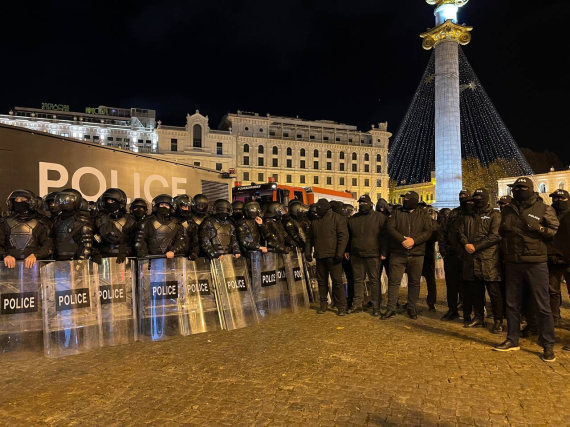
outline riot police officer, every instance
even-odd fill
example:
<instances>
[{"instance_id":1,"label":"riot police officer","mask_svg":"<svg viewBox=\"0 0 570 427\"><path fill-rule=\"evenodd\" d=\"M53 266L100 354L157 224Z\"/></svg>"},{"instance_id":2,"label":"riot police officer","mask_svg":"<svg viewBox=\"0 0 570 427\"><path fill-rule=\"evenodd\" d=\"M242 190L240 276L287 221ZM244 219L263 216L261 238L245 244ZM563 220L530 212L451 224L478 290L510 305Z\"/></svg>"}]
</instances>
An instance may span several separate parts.
<instances>
[{"instance_id":1,"label":"riot police officer","mask_svg":"<svg viewBox=\"0 0 570 427\"><path fill-rule=\"evenodd\" d=\"M186 194L181 194L183 195L176 196L173 200L176 218L180 223L184 230L185 252L189 259L196 260L199 256L199 235L198 226L191 217L192 198Z\"/></svg>"},{"instance_id":2,"label":"riot police officer","mask_svg":"<svg viewBox=\"0 0 570 427\"><path fill-rule=\"evenodd\" d=\"M135 239L135 247L138 257L144 258L150 255L165 255L169 259L173 258L176 254L180 254L184 253L184 231L178 220L171 215L173 204L172 196L161 194L153 199L152 204L152 214L144 219L138 224Z\"/></svg>"},{"instance_id":3,"label":"riot police officer","mask_svg":"<svg viewBox=\"0 0 570 427\"><path fill-rule=\"evenodd\" d=\"M294 244L296 246L304 250L306 242L306 232L308 229L308 223L304 224L302 223L304 215L308 211L308 207L299 200L295 199L289 202L289 206L288 213L283 217L282 222L285 229L289 237Z\"/></svg>"},{"instance_id":4,"label":"riot police officer","mask_svg":"<svg viewBox=\"0 0 570 427\"><path fill-rule=\"evenodd\" d=\"M275 238L268 241L268 247L271 252L288 253L290 246L294 245L294 241L289 237L281 221L281 220L286 213L284 206L278 202L271 202L267 205L264 217L268 231Z\"/></svg>"},{"instance_id":5,"label":"riot police officer","mask_svg":"<svg viewBox=\"0 0 570 427\"><path fill-rule=\"evenodd\" d=\"M233 224L229 219L232 213L231 205L229 201L222 199L218 199L213 206L213 216L205 218L199 228L200 236L200 243L203 250L210 259L215 259L227 254L234 254L237 259L241 256L240 248L236 236L235 228Z\"/></svg>"},{"instance_id":6,"label":"riot police officer","mask_svg":"<svg viewBox=\"0 0 570 427\"><path fill-rule=\"evenodd\" d=\"M55 197L56 199L57 192L52 192L44 196L42 209L45 214L49 218L53 221L59 212L59 208L55 202Z\"/></svg>"},{"instance_id":7,"label":"riot police officer","mask_svg":"<svg viewBox=\"0 0 570 427\"><path fill-rule=\"evenodd\" d=\"M244 202L240 201L234 201L232 204L232 208L233 212L231 218L231 219L234 224L234 226L236 225L238 221L244 217L244 211L243 213L244 207Z\"/></svg>"},{"instance_id":8,"label":"riot police officer","mask_svg":"<svg viewBox=\"0 0 570 427\"><path fill-rule=\"evenodd\" d=\"M131 203L129 207L129 212L135 219L138 222L142 221L148 214L148 204L144 199L140 198L135 198Z\"/></svg>"},{"instance_id":9,"label":"riot police officer","mask_svg":"<svg viewBox=\"0 0 570 427\"><path fill-rule=\"evenodd\" d=\"M121 190L117 188L110 188L105 191L100 198L101 207L101 212L95 219L95 240L97 248L102 257L117 257L117 263L124 263L127 257L132 255L131 244L133 235L136 231L136 221L132 216L126 213L126 206L127 198L125 193Z\"/></svg>"},{"instance_id":10,"label":"riot police officer","mask_svg":"<svg viewBox=\"0 0 570 427\"><path fill-rule=\"evenodd\" d=\"M238 239L242 252L246 255L253 252L260 251L263 253L267 253L268 249L263 242L268 238L269 233L266 226L261 217L261 210L260 205L256 202L251 201L246 203L243 208L244 218L237 221L236 228Z\"/></svg>"},{"instance_id":11,"label":"riot police officer","mask_svg":"<svg viewBox=\"0 0 570 427\"><path fill-rule=\"evenodd\" d=\"M26 190L16 190L11 193L6 201L10 215L0 223L0 256L4 261L4 265L9 268L14 268L17 260L25 260L25 268L32 268L36 263L37 259L48 259L53 252L53 241L50 234L50 223L44 216L37 213L40 202L33 192Z\"/></svg>"},{"instance_id":12,"label":"riot police officer","mask_svg":"<svg viewBox=\"0 0 570 427\"><path fill-rule=\"evenodd\" d=\"M55 200L59 208L60 212L55 221L53 227L53 232L55 244L55 259L59 261L65 261L77 259L89 259L93 253L93 228L92 223L82 210L88 205L77 190L67 189L58 193Z\"/></svg>"},{"instance_id":13,"label":"riot police officer","mask_svg":"<svg viewBox=\"0 0 570 427\"><path fill-rule=\"evenodd\" d=\"M208 217L209 205L208 197L202 194L196 194L192 200L192 218L199 227L203 221Z\"/></svg>"}]
</instances>

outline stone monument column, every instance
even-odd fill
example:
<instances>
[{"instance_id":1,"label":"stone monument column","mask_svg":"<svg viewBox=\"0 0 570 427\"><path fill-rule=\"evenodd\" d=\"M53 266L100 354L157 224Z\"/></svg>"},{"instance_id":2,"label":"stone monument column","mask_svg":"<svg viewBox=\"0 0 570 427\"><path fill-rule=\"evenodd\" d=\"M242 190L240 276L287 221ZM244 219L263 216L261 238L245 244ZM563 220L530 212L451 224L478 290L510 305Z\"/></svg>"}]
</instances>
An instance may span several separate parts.
<instances>
[{"instance_id":1,"label":"stone monument column","mask_svg":"<svg viewBox=\"0 0 570 427\"><path fill-rule=\"evenodd\" d=\"M469 0L426 0L428 4L436 5L435 15L437 27L422 34L424 49L429 50L435 47L435 155L436 199L434 204L436 208L452 208L458 206L458 195L462 188L462 169L460 115L460 103L458 45L467 45L471 38L470 32L472 27L457 25L457 10Z\"/></svg>"}]
</instances>

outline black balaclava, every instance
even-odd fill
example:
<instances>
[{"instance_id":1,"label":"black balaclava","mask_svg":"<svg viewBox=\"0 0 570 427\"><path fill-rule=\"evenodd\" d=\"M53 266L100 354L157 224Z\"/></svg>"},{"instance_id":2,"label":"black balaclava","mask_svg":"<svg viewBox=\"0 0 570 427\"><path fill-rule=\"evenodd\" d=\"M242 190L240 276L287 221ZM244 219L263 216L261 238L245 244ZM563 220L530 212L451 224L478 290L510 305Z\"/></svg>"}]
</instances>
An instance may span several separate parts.
<instances>
[{"instance_id":1,"label":"black balaclava","mask_svg":"<svg viewBox=\"0 0 570 427\"><path fill-rule=\"evenodd\" d=\"M531 187L527 186L527 190L522 190L522 186L516 186L512 188L512 195L514 200L518 202L524 202L530 199L534 194L534 189Z\"/></svg>"},{"instance_id":2,"label":"black balaclava","mask_svg":"<svg viewBox=\"0 0 570 427\"><path fill-rule=\"evenodd\" d=\"M362 214L367 214L373 210L373 206L372 203L364 202L359 202L359 212L364 213Z\"/></svg>"},{"instance_id":3,"label":"black balaclava","mask_svg":"<svg viewBox=\"0 0 570 427\"><path fill-rule=\"evenodd\" d=\"M185 210L180 207L179 207L178 211L178 215L182 218L186 219L190 217L191 215L191 210L190 208Z\"/></svg>"},{"instance_id":4,"label":"black balaclava","mask_svg":"<svg viewBox=\"0 0 570 427\"><path fill-rule=\"evenodd\" d=\"M419 203L419 202L417 199L413 198L405 199L404 197L403 204L403 208L406 210L414 210L418 207Z\"/></svg>"},{"instance_id":5,"label":"black balaclava","mask_svg":"<svg viewBox=\"0 0 570 427\"><path fill-rule=\"evenodd\" d=\"M170 214L171 210L171 208L169 207L164 207L158 206L156 210L159 215L163 216L167 216Z\"/></svg>"},{"instance_id":6,"label":"black balaclava","mask_svg":"<svg viewBox=\"0 0 570 427\"><path fill-rule=\"evenodd\" d=\"M29 210L30 205L29 202L25 201L26 202L19 202L13 201L13 206L14 212L19 213L27 213Z\"/></svg>"},{"instance_id":7,"label":"black balaclava","mask_svg":"<svg viewBox=\"0 0 570 427\"><path fill-rule=\"evenodd\" d=\"M107 198L105 201L105 209L110 213L116 213L119 209L119 205L118 201L112 198Z\"/></svg>"},{"instance_id":8,"label":"black balaclava","mask_svg":"<svg viewBox=\"0 0 570 427\"><path fill-rule=\"evenodd\" d=\"M489 193L486 189L482 188L476 190L473 194L473 198L474 206L477 209L481 209L486 207L489 203ZM481 196L481 198L479 199L474 197Z\"/></svg>"},{"instance_id":9,"label":"black balaclava","mask_svg":"<svg viewBox=\"0 0 570 427\"><path fill-rule=\"evenodd\" d=\"M131 209L131 212L137 220L141 220L146 214L146 210L144 207L138 206L136 206Z\"/></svg>"},{"instance_id":10,"label":"black balaclava","mask_svg":"<svg viewBox=\"0 0 570 427\"><path fill-rule=\"evenodd\" d=\"M325 199L319 199L319 200L316 205L316 212L319 218L322 218L331 208L331 204Z\"/></svg>"},{"instance_id":11,"label":"black balaclava","mask_svg":"<svg viewBox=\"0 0 570 427\"><path fill-rule=\"evenodd\" d=\"M566 200L564 201L560 199L562 198L556 198L552 203L552 207L558 212L562 212L567 210L570 209L570 200Z\"/></svg>"},{"instance_id":12,"label":"black balaclava","mask_svg":"<svg viewBox=\"0 0 570 427\"><path fill-rule=\"evenodd\" d=\"M331 201L330 204L330 206L333 211L334 212L343 215L343 203L338 201Z\"/></svg>"}]
</instances>

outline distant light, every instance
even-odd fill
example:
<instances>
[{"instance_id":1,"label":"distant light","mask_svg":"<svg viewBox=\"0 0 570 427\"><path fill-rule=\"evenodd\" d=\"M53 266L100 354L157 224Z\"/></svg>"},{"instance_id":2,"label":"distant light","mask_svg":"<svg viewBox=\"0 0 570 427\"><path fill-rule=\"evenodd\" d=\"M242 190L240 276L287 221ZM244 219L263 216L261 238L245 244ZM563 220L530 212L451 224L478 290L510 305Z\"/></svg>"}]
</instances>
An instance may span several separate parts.
<instances>
[{"instance_id":1,"label":"distant light","mask_svg":"<svg viewBox=\"0 0 570 427\"><path fill-rule=\"evenodd\" d=\"M441 25L446 21L451 19L455 23L457 23L458 6L454 4L445 4L436 9L435 13L437 18L437 25Z\"/></svg>"}]
</instances>

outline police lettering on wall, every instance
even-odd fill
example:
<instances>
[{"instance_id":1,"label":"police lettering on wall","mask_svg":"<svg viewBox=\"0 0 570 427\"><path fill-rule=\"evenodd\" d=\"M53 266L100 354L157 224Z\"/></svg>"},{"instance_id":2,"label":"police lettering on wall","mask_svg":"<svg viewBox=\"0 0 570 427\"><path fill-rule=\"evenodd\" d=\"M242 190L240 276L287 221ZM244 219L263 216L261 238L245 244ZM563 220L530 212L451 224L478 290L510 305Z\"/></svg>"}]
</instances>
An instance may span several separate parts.
<instances>
[{"instance_id":1,"label":"police lettering on wall","mask_svg":"<svg viewBox=\"0 0 570 427\"><path fill-rule=\"evenodd\" d=\"M167 281L165 282L151 282L150 286L151 296L154 299L178 299L178 281Z\"/></svg>"},{"instance_id":2,"label":"police lettering on wall","mask_svg":"<svg viewBox=\"0 0 570 427\"><path fill-rule=\"evenodd\" d=\"M262 287L266 287L276 285L277 281L277 277L275 269L271 271L261 272L261 285Z\"/></svg>"},{"instance_id":3,"label":"police lettering on wall","mask_svg":"<svg viewBox=\"0 0 570 427\"><path fill-rule=\"evenodd\" d=\"M10 314L37 312L38 310L38 296L37 292L26 292L24 293L7 293L1 295L0 315Z\"/></svg>"},{"instance_id":4,"label":"police lettering on wall","mask_svg":"<svg viewBox=\"0 0 570 427\"><path fill-rule=\"evenodd\" d=\"M117 303L126 302L126 292L124 283L117 285L108 285L99 287L99 293L100 301L101 305Z\"/></svg>"},{"instance_id":5,"label":"police lettering on wall","mask_svg":"<svg viewBox=\"0 0 570 427\"><path fill-rule=\"evenodd\" d=\"M90 301L89 288L81 288L79 289L75 289L63 291L56 291L56 311L61 311L78 309L83 308L90 307Z\"/></svg>"},{"instance_id":6,"label":"police lettering on wall","mask_svg":"<svg viewBox=\"0 0 570 427\"><path fill-rule=\"evenodd\" d=\"M238 291L247 291L247 286L246 281L244 276L237 276L235 277L227 277L226 279L226 283L227 289L229 292Z\"/></svg>"}]
</instances>

